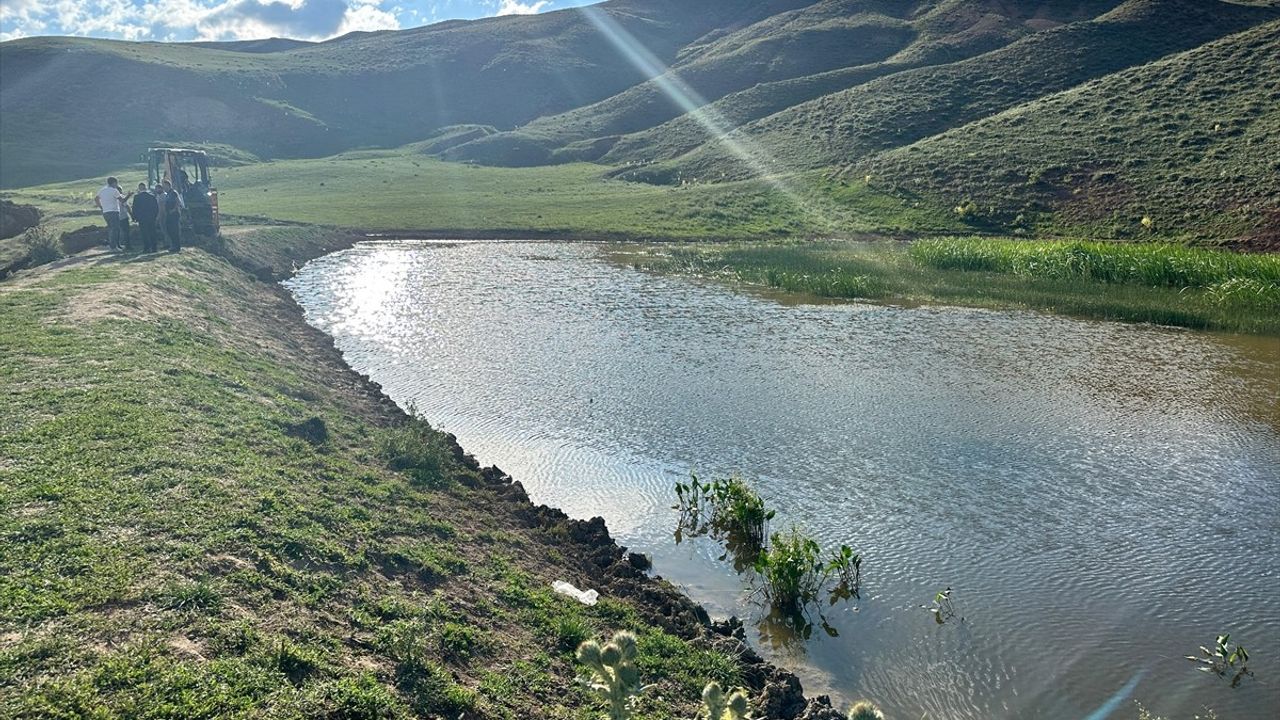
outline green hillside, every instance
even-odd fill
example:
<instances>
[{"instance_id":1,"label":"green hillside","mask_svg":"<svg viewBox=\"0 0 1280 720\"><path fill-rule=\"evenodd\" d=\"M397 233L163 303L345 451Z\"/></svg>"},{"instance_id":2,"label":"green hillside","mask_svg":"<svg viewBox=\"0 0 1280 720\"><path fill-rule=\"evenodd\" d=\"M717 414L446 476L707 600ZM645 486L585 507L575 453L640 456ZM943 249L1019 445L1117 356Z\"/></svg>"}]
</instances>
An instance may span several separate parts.
<instances>
[{"instance_id":1,"label":"green hillside","mask_svg":"<svg viewBox=\"0 0 1280 720\"><path fill-rule=\"evenodd\" d=\"M536 120L512 134L495 136L457 149L452 157L496 164L541 164L551 160L553 151L575 141L640 131L676 117L693 107L757 84L884 60L901 50L912 38L914 30L898 16L912 4L872 0L828 0L804 8L775 15L743 29L686 50L671 72L599 102L558 115ZM509 153L508 147L537 147L540 152Z\"/></svg>"},{"instance_id":2,"label":"green hillside","mask_svg":"<svg viewBox=\"0 0 1280 720\"><path fill-rule=\"evenodd\" d=\"M605 150L607 162L660 159L688 151L712 137L702 118L712 118L715 129L726 130L808 100L864 83L874 78L921 65L953 61L993 49L1039 29L1099 14L1117 5L1120 0L1011 3L988 0L980 2L886 2L879 0L823 0L805 8L777 15L686 49L669 73L594 104L533 121L516 132L487 138L455 150L450 157L494 164L527 164L598 159ZM711 102L696 118L687 111Z\"/></svg>"},{"instance_id":3,"label":"green hillside","mask_svg":"<svg viewBox=\"0 0 1280 720\"><path fill-rule=\"evenodd\" d=\"M729 143L712 142L675 161L636 173L635 178L661 182L683 177L736 178L759 172L760 165L782 172L842 165L982 119L1015 106L1127 68L1138 66L1242 30L1279 15L1276 10L1197 0L1131 0L1099 18L1036 33L999 50L956 63L919 68L895 74L790 108L743 127L728 139L751 150L751 159L743 160Z\"/></svg>"},{"instance_id":4,"label":"green hillside","mask_svg":"<svg viewBox=\"0 0 1280 720\"><path fill-rule=\"evenodd\" d=\"M710 103L703 114L716 119L716 127L728 131L802 103L863 84L880 77L922 66L953 62L995 50L1029 34L1091 17L1119 4L1119 0L1100 2L1046 2L1017 4L952 0L922 10L909 22L916 35L912 42L886 61L760 84ZM692 115L683 115L656 127L620 138L603 160L616 164L669 159L685 153L715 138L709 128Z\"/></svg>"},{"instance_id":5,"label":"green hillside","mask_svg":"<svg viewBox=\"0 0 1280 720\"><path fill-rule=\"evenodd\" d=\"M423 139L439 128L466 122L509 128L535 118L605 98L646 79L639 69L617 60L617 50L587 12L572 10L531 16L507 16L472 22L444 23L410 30L360 34L275 52L247 52L182 44L138 43L72 38L32 38L0 43L0 157L0 186L11 187L95 174L135 161L141 150L161 137L228 144L262 157L314 157L362 146L395 146ZM675 0L614 0L591 10L641 43L662 62L673 62L679 50L712 30L748 23L799 4L802 0L739 0L695 5Z\"/></svg>"},{"instance_id":6,"label":"green hillside","mask_svg":"<svg viewBox=\"0 0 1280 720\"><path fill-rule=\"evenodd\" d=\"M1280 58L1280 22L1276 22L1156 63L1119 73L868 160L847 173L852 176L873 175L877 184L898 186L906 193L950 204L973 202L988 220L1010 223L1020 214L1028 225L1048 213L1100 237L1135 237L1153 230L1221 237L1254 237L1258 245L1280 247L1280 62L1256 62L1260 58ZM1149 217L1150 230L1140 222Z\"/></svg>"}]
</instances>

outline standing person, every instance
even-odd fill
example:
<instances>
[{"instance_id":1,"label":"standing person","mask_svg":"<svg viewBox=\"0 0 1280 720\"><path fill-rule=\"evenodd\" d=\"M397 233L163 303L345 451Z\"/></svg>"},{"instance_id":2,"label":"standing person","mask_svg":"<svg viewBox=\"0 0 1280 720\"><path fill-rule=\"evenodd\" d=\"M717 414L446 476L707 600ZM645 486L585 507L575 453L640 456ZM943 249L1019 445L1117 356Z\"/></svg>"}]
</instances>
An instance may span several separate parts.
<instances>
[{"instance_id":1,"label":"standing person","mask_svg":"<svg viewBox=\"0 0 1280 720\"><path fill-rule=\"evenodd\" d=\"M121 249L127 252L131 250L131 220L132 216L129 203L126 199L134 194L131 192L120 201L120 234L119 245Z\"/></svg>"},{"instance_id":2,"label":"standing person","mask_svg":"<svg viewBox=\"0 0 1280 720\"><path fill-rule=\"evenodd\" d=\"M108 235L108 244L111 249L119 249L121 236L121 216L122 204L128 197L120 191L117 177L108 177L105 186L99 190L95 197L95 203L100 210L107 225Z\"/></svg>"},{"instance_id":3,"label":"standing person","mask_svg":"<svg viewBox=\"0 0 1280 720\"><path fill-rule=\"evenodd\" d=\"M180 210L184 208L185 204L180 194L174 189L170 180L166 179L162 183L162 191L158 200L161 212L162 225L169 242L169 252L174 253L180 251Z\"/></svg>"},{"instance_id":4,"label":"standing person","mask_svg":"<svg viewBox=\"0 0 1280 720\"><path fill-rule=\"evenodd\" d=\"M159 204L156 196L149 192L145 183L139 183L132 204L132 213L134 220L138 223L143 245L143 253L153 253L157 251L157 221L159 214Z\"/></svg>"}]
</instances>

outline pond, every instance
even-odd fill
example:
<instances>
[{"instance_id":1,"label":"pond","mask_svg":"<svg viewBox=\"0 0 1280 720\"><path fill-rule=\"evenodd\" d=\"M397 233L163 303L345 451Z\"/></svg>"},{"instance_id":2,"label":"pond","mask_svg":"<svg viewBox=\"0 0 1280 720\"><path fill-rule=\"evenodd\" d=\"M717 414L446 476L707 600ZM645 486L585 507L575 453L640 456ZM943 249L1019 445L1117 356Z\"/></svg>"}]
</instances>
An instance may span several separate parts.
<instances>
[{"instance_id":1,"label":"pond","mask_svg":"<svg viewBox=\"0 0 1280 720\"><path fill-rule=\"evenodd\" d=\"M577 517L603 516L619 542L651 556L659 573L717 614L748 618L748 637L772 660L801 674L809 694L829 693L842 702L871 697L895 718L1132 718L1137 700L1156 713L1187 719L1207 705L1225 719L1271 718L1280 700L1280 550L1280 340L1065 318L1032 312L795 301L691 279L647 274L617 261L617 249L595 244L400 241L368 243L312 261L287 284L313 324L332 335L351 366L382 384L391 397L451 433L484 464L497 464L523 483L533 498ZM825 546L848 543L865 556L861 596L812 613L828 625L804 639L762 618L747 584L710 539L674 543L673 484L692 472L704 478L741 474L779 512L773 527L798 526ZM1254 676L1235 689L1182 658L1226 631L1249 649ZM923 607L944 587L951 587L958 617L940 626Z\"/></svg>"}]
</instances>

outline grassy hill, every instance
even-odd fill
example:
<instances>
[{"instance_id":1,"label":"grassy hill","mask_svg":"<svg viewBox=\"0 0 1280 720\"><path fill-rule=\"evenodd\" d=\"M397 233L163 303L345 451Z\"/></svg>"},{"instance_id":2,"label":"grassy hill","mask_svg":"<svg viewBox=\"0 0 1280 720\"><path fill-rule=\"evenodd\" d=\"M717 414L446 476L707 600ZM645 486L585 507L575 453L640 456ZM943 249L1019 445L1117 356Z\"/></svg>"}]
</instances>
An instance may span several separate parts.
<instances>
[{"instance_id":1,"label":"grassy hill","mask_svg":"<svg viewBox=\"0 0 1280 720\"><path fill-rule=\"evenodd\" d=\"M1083 2L1035 2L1014 4L990 0L979 2L886 2L878 0L823 0L801 9L778 14L734 33L726 33L686 48L669 73L597 103L533 121L512 134L493 137L456 149L450 157L497 164L520 164L599 159L604 150L606 163L668 157L693 148L713 137L703 118L711 118L717 130L726 130L797 104L895 72L925 64L950 62L998 47L1039 28L1101 13L1118 4L1118 0ZM525 149L523 153L504 152L515 145ZM696 114L688 110L711 103Z\"/></svg>"},{"instance_id":2,"label":"grassy hill","mask_svg":"<svg viewBox=\"0 0 1280 720\"><path fill-rule=\"evenodd\" d=\"M675 161L648 169L635 177L666 182L678 177L735 178L754 174L762 164L780 172L844 165L878 152L902 146L984 118L1023 103L1241 31L1280 15L1277 10L1195 0L1130 0L1096 19L1035 33L1001 49L955 63L918 68L894 74L790 108L740 128L728 140L754 151L748 161L736 155L728 143L713 141Z\"/></svg>"},{"instance_id":3,"label":"grassy hill","mask_svg":"<svg viewBox=\"0 0 1280 720\"><path fill-rule=\"evenodd\" d=\"M134 43L74 38L31 38L0 43L0 157L0 186L11 187L95 174L135 161L141 151L160 137L212 142L238 147L261 157L314 157L362 146L395 146L420 140L444 126L473 123L509 128L537 117L603 99L645 79L640 70L617 59L617 50L582 10L570 10L531 16L508 16L472 22L445 23L399 32L366 33L272 52L243 52L244 47L198 47L188 44ZM799 0L732 0L708 4L660 0L613 0L592 10L642 43L656 57L671 63L681 48L713 30L751 22L797 4Z\"/></svg>"},{"instance_id":4,"label":"grassy hill","mask_svg":"<svg viewBox=\"0 0 1280 720\"><path fill-rule=\"evenodd\" d=\"M901 50L913 38L913 29L898 16L912 5L872 0L827 0L807 7L774 15L748 27L688 48L668 73L628 89L605 100L561 114L535 120L511 135L498 135L460 147L450 155L455 158L500 164L541 164L550 160L553 151L575 141L637 132L684 114L690 108L757 84L883 60ZM541 153L509 153L506 149L517 145L540 148Z\"/></svg>"},{"instance_id":5,"label":"grassy hill","mask_svg":"<svg viewBox=\"0 0 1280 720\"><path fill-rule=\"evenodd\" d=\"M955 205L974 203L977 214L1008 223L1021 214L1026 226L1034 226L1037 217L1050 216L1104 238L1140 238L1153 230L1221 237L1254 237L1258 246L1280 247L1280 62L1257 62L1258 58L1280 58L1280 22L1274 22L1191 51L1107 77L869 159L846 172L851 178L871 174L879 184L899 186L905 193Z\"/></svg>"},{"instance_id":6,"label":"grassy hill","mask_svg":"<svg viewBox=\"0 0 1280 720\"><path fill-rule=\"evenodd\" d=\"M1083 20L1119 4L1119 0L1104 2L1047 2L1033 3L967 2L952 0L923 9L908 22L915 33L914 40L888 60L756 85L708 104L703 114L715 119L715 127L727 131L808 101L867 83L874 79L922 66L950 63L995 50L1029 34L1070 22ZM601 160L616 164L647 162L674 158L716 138L709 127L691 114L685 114L661 125L622 137Z\"/></svg>"}]
</instances>

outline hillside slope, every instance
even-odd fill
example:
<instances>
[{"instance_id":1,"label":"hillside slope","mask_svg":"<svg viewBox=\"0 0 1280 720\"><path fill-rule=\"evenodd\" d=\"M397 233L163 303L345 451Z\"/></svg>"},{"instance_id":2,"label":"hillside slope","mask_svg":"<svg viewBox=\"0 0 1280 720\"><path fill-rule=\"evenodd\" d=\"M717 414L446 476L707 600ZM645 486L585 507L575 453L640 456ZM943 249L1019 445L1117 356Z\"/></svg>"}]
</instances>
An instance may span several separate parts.
<instances>
[{"instance_id":1,"label":"hillside slope","mask_svg":"<svg viewBox=\"0 0 1280 720\"><path fill-rule=\"evenodd\" d=\"M799 105L743 126L725 142L712 141L676 161L634 173L635 178L663 182L679 178L738 178L759 172L761 167L780 172L839 166L973 122L1026 102L1235 33L1280 16L1280 9L1252 8L1229 3L1194 0L1131 0L1099 18L1033 34L1004 48L960 62L905 71ZM744 160L734 148L747 148L752 156Z\"/></svg>"},{"instance_id":2,"label":"hillside slope","mask_svg":"<svg viewBox=\"0 0 1280 720\"><path fill-rule=\"evenodd\" d=\"M506 128L607 97L646 79L640 70L618 59L618 50L592 20L591 12L635 38L662 62L673 62L679 50L711 31L742 26L800 4L805 0L736 0L694 4L671 0L613 0L593 8L441 24L403 31L360 34L274 52L70 38L32 38L0 43L0 157L0 186L9 187L98 173L136 160L142 150L159 138L214 142L239 147L263 158L323 155L358 146L393 146L419 140L441 127L472 122Z\"/></svg>"},{"instance_id":3,"label":"hillside slope","mask_svg":"<svg viewBox=\"0 0 1280 720\"><path fill-rule=\"evenodd\" d=\"M922 66L956 62L1001 48L1027 35L1096 16L1120 4L1120 0L1097 2L1065 2L1059 1L1011 3L994 0L982 2L953 0L920 10L910 23L917 33L913 42L887 61L757 85L715 101L706 108L704 114L715 119L714 127L727 131L819 97L852 88L878 78ZM692 150L714 138L711 128L692 114L685 114L662 125L621 138L602 159L613 164L669 159Z\"/></svg>"},{"instance_id":4,"label":"hillside slope","mask_svg":"<svg viewBox=\"0 0 1280 720\"><path fill-rule=\"evenodd\" d=\"M463 146L452 153L452 158L496 164L540 164L550 161L552 152L574 141L628 133L649 128L683 114L692 108L757 84L884 60L901 50L913 39L914 31L900 16L915 4L877 0L825 0L809 6L771 16L737 32L728 32L686 49L670 71L599 102L534 121L514 133L495 136ZM526 148L523 153L510 152L514 147Z\"/></svg>"},{"instance_id":5,"label":"hillside slope","mask_svg":"<svg viewBox=\"0 0 1280 720\"><path fill-rule=\"evenodd\" d=\"M930 2L885 2L881 0L823 0L805 8L772 16L737 32L719 34L683 50L677 63L665 74L597 103L535 120L517 131L484 139L452 151L450 158L494 164L535 164L604 158L608 162L666 158L690 150L718 133L797 104L889 74L927 64L951 62L1000 47L1027 34L1070 21L1091 18L1116 6L1120 0L1045 0L1012 4L1001 0Z\"/></svg>"},{"instance_id":6,"label":"hillside slope","mask_svg":"<svg viewBox=\"0 0 1280 720\"><path fill-rule=\"evenodd\" d=\"M873 175L876 184L901 188L902 193L952 205L974 202L978 214L1005 221L1021 214L1028 223L1037 214L1054 213L1060 221L1087 226L1099 237L1128 237L1148 232L1141 219L1149 218L1152 231L1253 239L1253 247L1280 247L1280 62L1258 62L1258 58L1280 58L1280 24L1279 20L1156 63L1126 71L868 159L845 174L853 176Z\"/></svg>"}]
</instances>

